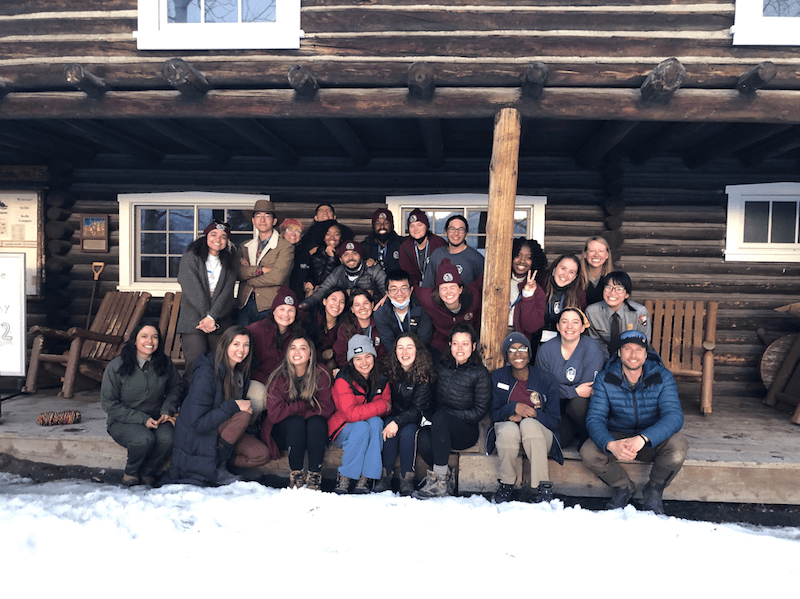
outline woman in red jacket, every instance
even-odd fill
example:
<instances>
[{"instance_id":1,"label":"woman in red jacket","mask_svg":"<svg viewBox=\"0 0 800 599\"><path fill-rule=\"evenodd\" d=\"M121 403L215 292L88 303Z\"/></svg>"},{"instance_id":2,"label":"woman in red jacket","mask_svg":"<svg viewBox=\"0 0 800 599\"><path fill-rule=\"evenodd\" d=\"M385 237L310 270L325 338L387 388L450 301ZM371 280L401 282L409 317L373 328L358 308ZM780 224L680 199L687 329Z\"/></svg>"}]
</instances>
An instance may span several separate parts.
<instances>
[{"instance_id":1,"label":"woman in red jacket","mask_svg":"<svg viewBox=\"0 0 800 599\"><path fill-rule=\"evenodd\" d=\"M290 469L290 488L298 488L304 485L310 490L319 490L322 482L321 471L327 439L327 420L333 413L335 409L331 393L331 377L324 367L317 364L314 343L306 336L295 336L290 341L285 358L268 379L266 396L267 414L261 429L261 438L268 447L272 459L279 459L280 450L288 449ZM308 474L303 473L303 464L308 452Z\"/></svg>"},{"instance_id":2,"label":"woman in red jacket","mask_svg":"<svg viewBox=\"0 0 800 599\"><path fill-rule=\"evenodd\" d=\"M340 371L333 385L333 395L336 411L328 421L328 430L332 443L344 451L334 492L341 494L348 493L351 479L357 479L354 493L369 493L371 480L380 479L382 467L382 432L384 427L382 416L391 413L391 390L387 380L375 366L377 354L370 338L363 335L355 335L348 341L347 364Z\"/></svg>"}]
</instances>

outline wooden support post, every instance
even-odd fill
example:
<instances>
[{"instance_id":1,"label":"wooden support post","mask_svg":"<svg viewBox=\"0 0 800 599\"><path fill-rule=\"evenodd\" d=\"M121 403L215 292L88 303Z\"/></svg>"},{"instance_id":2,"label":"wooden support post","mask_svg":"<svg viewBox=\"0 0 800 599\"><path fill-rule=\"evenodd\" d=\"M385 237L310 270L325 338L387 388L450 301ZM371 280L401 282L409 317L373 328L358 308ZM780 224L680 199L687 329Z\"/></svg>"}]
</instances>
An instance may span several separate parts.
<instances>
[{"instance_id":1,"label":"wooden support post","mask_svg":"<svg viewBox=\"0 0 800 599\"><path fill-rule=\"evenodd\" d=\"M662 103L669 102L675 92L681 86L685 79L686 72L685 68L679 60L673 57L662 61L646 78L641 87L641 94L643 102Z\"/></svg>"},{"instance_id":2,"label":"wooden support post","mask_svg":"<svg viewBox=\"0 0 800 599\"><path fill-rule=\"evenodd\" d=\"M776 77L777 73L777 69L773 63L769 61L765 61L760 63L739 78L735 86L737 90L743 94L753 94L759 89L764 87Z\"/></svg>"},{"instance_id":3,"label":"wooden support post","mask_svg":"<svg viewBox=\"0 0 800 599\"><path fill-rule=\"evenodd\" d=\"M545 63L538 62L534 62L528 68L524 76L521 88L521 92L524 97L534 100L539 100L545 87L548 75L548 68Z\"/></svg>"},{"instance_id":4,"label":"wooden support post","mask_svg":"<svg viewBox=\"0 0 800 599\"><path fill-rule=\"evenodd\" d=\"M480 339L484 365L492 372L503 365L504 361L501 351L501 344L507 333L513 236L513 217L517 187L521 122L520 112L513 108L504 108L496 115L494 130L493 149L489 175L489 207L486 231L487 246L483 288L483 302Z\"/></svg>"},{"instance_id":5,"label":"wooden support post","mask_svg":"<svg viewBox=\"0 0 800 599\"><path fill-rule=\"evenodd\" d=\"M307 68L300 65L294 65L288 70L287 77L290 85L299 96L310 98L314 96L319 89L319 83L313 75Z\"/></svg>"},{"instance_id":6,"label":"wooden support post","mask_svg":"<svg viewBox=\"0 0 800 599\"><path fill-rule=\"evenodd\" d=\"M428 100L433 97L435 90L435 76L433 67L429 64L422 62L415 62L409 68L407 75L407 82L410 95L423 100Z\"/></svg>"},{"instance_id":7,"label":"wooden support post","mask_svg":"<svg viewBox=\"0 0 800 599\"><path fill-rule=\"evenodd\" d=\"M68 83L84 93L91 98L98 99L104 95L109 88L105 81L101 78L87 71L80 64L68 64L64 70L64 75L67 82Z\"/></svg>"},{"instance_id":8,"label":"wooden support post","mask_svg":"<svg viewBox=\"0 0 800 599\"><path fill-rule=\"evenodd\" d=\"M173 58L168 60L163 64L162 71L163 76L171 86L181 92L181 94L188 98L197 99L203 97L211 89L211 85L203 74L181 58Z\"/></svg>"}]
</instances>

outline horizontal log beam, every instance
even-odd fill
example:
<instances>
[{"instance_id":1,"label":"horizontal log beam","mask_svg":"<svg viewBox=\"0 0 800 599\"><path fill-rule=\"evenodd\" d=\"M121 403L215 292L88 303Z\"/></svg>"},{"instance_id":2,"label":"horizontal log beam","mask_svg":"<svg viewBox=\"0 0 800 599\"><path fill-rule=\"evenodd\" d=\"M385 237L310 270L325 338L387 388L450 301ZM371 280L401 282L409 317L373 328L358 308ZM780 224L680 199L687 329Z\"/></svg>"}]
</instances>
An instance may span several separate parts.
<instances>
[{"instance_id":1,"label":"horizontal log beam","mask_svg":"<svg viewBox=\"0 0 800 599\"><path fill-rule=\"evenodd\" d=\"M123 92L110 90L100 103L87 103L83 93L71 92L9 93L0 103L0 119L70 118L77 119L118 118L307 118L493 118L498 110L507 106L514 106L527 118L585 119L588 113L595 119L688 122L745 122L800 123L800 91L763 90L753 98L744 98L736 90L701 90L679 89L667 105L642 103L637 89L549 88L539 103L529 103L520 98L519 88L440 88L431 100L424 102L409 100L407 89L321 89L313 101L295 101L295 90L213 90L197 102L182 102L174 91Z\"/></svg>"}]
</instances>

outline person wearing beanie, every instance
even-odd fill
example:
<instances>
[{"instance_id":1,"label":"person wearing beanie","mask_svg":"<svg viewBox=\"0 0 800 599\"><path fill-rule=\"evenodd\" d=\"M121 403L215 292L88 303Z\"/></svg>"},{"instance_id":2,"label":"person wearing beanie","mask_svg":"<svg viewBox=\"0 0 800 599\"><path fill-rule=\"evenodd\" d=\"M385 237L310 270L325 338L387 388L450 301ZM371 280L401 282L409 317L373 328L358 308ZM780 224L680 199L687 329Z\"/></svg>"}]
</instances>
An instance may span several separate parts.
<instances>
[{"instance_id":1,"label":"person wearing beanie","mask_svg":"<svg viewBox=\"0 0 800 599\"><path fill-rule=\"evenodd\" d=\"M337 247L337 254L341 263L331 273L317 288L315 292L302 301L300 308L309 311L315 310L329 289L339 287L346 290L349 295L355 289L366 289L370 291L374 300L379 301L386 293L386 274L379 265L368 266L363 259L364 251L362 246L359 242L352 240L345 240Z\"/></svg>"},{"instance_id":2,"label":"person wearing beanie","mask_svg":"<svg viewBox=\"0 0 800 599\"><path fill-rule=\"evenodd\" d=\"M232 324L231 313L235 305L234 288L238 274L238 259L235 249L230 242L230 224L214 220L204 230L203 235L189 245L180 260L177 279L182 291L178 321L176 330L181 336L181 343L185 361L184 378L188 387L192 380L194 361L205 352L215 349L224 330Z\"/></svg>"},{"instance_id":3,"label":"person wearing beanie","mask_svg":"<svg viewBox=\"0 0 800 599\"><path fill-rule=\"evenodd\" d=\"M491 454L495 441L499 460L499 486L494 496L495 503L501 503L511 500L514 487L517 481L515 463L521 443L530 464L530 480L531 490L527 498L534 502L552 500L552 484L549 477L548 456L563 465L563 458L559 436L559 427L561 419L558 382L555 377L530 363L533 348L528 338L520 332L513 332L504 339L502 350L507 364L492 373L492 404L490 412L494 424L489 433L487 445L487 454Z\"/></svg>"},{"instance_id":4,"label":"person wearing beanie","mask_svg":"<svg viewBox=\"0 0 800 599\"><path fill-rule=\"evenodd\" d=\"M445 231L447 238L447 245L432 252L425 271L421 285L425 287L432 287L436 285L437 273L440 263L447 258L452 264L456 265L465 285L470 284L482 275L484 267L484 258L482 254L467 244L469 229L468 223L462 215L454 215L447 219L445 226Z\"/></svg>"},{"instance_id":5,"label":"person wearing beanie","mask_svg":"<svg viewBox=\"0 0 800 599\"><path fill-rule=\"evenodd\" d=\"M480 330L480 322L482 303L483 275L468 285L464 286L459 269L446 258L438 269L435 288L417 287L414 293L422 308L430 316L433 326L433 334L430 346L435 359L448 354L450 331L456 324L465 323L471 324L476 330Z\"/></svg>"},{"instance_id":6,"label":"person wearing beanie","mask_svg":"<svg viewBox=\"0 0 800 599\"><path fill-rule=\"evenodd\" d=\"M379 208L372 214L372 232L363 239L362 246L364 252L363 256L369 265L378 264L386 273L391 272L400 268L399 259L399 251L403 238L398 235L395 230L392 212L384 208Z\"/></svg>"},{"instance_id":7,"label":"person wearing beanie","mask_svg":"<svg viewBox=\"0 0 800 599\"><path fill-rule=\"evenodd\" d=\"M662 499L664 489L672 482L682 467L688 451L688 441L680 432L683 424L683 415L675 380L656 353L648 350L648 339L641 331L629 330L620 334L619 349L595 380L586 422L590 437L580 448L581 459L586 467L612 488L612 496L606 505L607 509L624 508L638 489L618 461L638 460L652 463L649 480L642 490L644 509L659 514L665 514Z\"/></svg>"},{"instance_id":8,"label":"person wearing beanie","mask_svg":"<svg viewBox=\"0 0 800 599\"><path fill-rule=\"evenodd\" d=\"M354 335L348 342L346 366L340 370L334 382L332 394L336 410L328 421L328 433L333 445L343 449L342 464L339 468L334 493L345 494L350 492L351 481L357 481L353 493L369 493L373 482L381 477L382 465L381 451L382 447L383 416L391 414L391 387L376 365L377 354L370 338L363 335Z\"/></svg>"},{"instance_id":9,"label":"person wearing beanie","mask_svg":"<svg viewBox=\"0 0 800 599\"><path fill-rule=\"evenodd\" d=\"M303 333L303 329L297 320L297 298L293 291L287 286L283 284L277 291L266 317L246 327L251 337L251 351L255 359L255 364L252 374L253 382L248 396L254 402L253 406L255 415L263 409L265 400L263 396L264 386L269 376L278 366L284 358L291 337Z\"/></svg>"},{"instance_id":10,"label":"person wearing beanie","mask_svg":"<svg viewBox=\"0 0 800 599\"><path fill-rule=\"evenodd\" d=\"M244 327L265 317L279 287L287 283L294 264L294 246L280 235L275 229L279 221L272 201L262 199L255 202L253 210L244 212L252 222L254 230L253 238L243 243L240 248L241 262L239 269L240 283L238 297L239 314L237 324Z\"/></svg>"},{"instance_id":11,"label":"person wearing beanie","mask_svg":"<svg viewBox=\"0 0 800 599\"><path fill-rule=\"evenodd\" d=\"M431 254L437 249L446 245L446 240L430 232L430 224L427 214L417 207L408 215L406 228L408 235L400 245L400 255L399 260L400 268L410 274L412 286L416 287L420 285Z\"/></svg>"}]
</instances>

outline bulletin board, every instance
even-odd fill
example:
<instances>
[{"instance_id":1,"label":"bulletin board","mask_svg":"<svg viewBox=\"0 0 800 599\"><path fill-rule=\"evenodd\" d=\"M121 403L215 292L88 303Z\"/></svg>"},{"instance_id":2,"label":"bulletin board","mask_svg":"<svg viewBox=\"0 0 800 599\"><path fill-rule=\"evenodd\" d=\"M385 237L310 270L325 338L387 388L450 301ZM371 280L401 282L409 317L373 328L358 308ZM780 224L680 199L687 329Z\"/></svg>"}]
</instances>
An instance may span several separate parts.
<instances>
[{"instance_id":1,"label":"bulletin board","mask_svg":"<svg viewBox=\"0 0 800 599\"><path fill-rule=\"evenodd\" d=\"M24 283L26 276L26 255L22 253L15 253L3 252L0 256L0 376L25 376L26 330L26 296L24 290Z\"/></svg>"},{"instance_id":2,"label":"bulletin board","mask_svg":"<svg viewBox=\"0 0 800 599\"><path fill-rule=\"evenodd\" d=\"M24 253L26 258L25 282L25 293L29 296L40 296L41 283L41 275L43 271L44 259L43 251L44 247L43 237L42 200L39 193L26 191L16 192L2 191L0 195L0 255L10 253Z\"/></svg>"}]
</instances>

